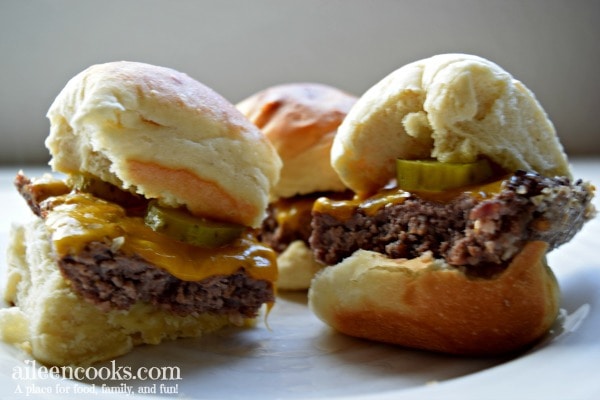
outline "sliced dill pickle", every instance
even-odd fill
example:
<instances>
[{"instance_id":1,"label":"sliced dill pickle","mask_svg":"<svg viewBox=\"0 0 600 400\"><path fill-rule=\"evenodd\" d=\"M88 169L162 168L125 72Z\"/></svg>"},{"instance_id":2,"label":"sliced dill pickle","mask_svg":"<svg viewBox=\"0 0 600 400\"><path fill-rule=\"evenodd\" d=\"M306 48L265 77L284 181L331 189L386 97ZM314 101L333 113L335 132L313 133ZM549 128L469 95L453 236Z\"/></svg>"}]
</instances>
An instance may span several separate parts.
<instances>
[{"instance_id":1,"label":"sliced dill pickle","mask_svg":"<svg viewBox=\"0 0 600 400\"><path fill-rule=\"evenodd\" d=\"M493 170L489 161L483 159L470 163L447 163L429 160L406 160L396 159L396 167L398 187L407 191L443 191L478 184L484 182L493 176Z\"/></svg>"},{"instance_id":2,"label":"sliced dill pickle","mask_svg":"<svg viewBox=\"0 0 600 400\"><path fill-rule=\"evenodd\" d=\"M229 223L213 221L203 218L194 216L182 209L163 207L152 201L149 205L145 219L145 223L154 230L165 234L177 240L201 247L217 247L232 241L241 235L244 231L244 227L239 225Z\"/></svg>"},{"instance_id":3,"label":"sliced dill pickle","mask_svg":"<svg viewBox=\"0 0 600 400\"><path fill-rule=\"evenodd\" d=\"M77 174L70 177L71 185L77 190L83 192L90 193L97 197L122 205L126 208L139 207L143 206L147 201L143 196L124 190L110 183L104 181L97 177L87 174Z\"/></svg>"}]
</instances>

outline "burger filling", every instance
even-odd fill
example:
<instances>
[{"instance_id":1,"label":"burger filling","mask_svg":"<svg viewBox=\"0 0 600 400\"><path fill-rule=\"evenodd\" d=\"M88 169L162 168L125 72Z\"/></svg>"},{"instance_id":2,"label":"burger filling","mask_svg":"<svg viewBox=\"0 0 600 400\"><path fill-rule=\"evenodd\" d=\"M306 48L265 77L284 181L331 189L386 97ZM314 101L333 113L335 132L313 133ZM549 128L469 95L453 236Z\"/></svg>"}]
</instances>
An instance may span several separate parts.
<instances>
[{"instance_id":1,"label":"burger filling","mask_svg":"<svg viewBox=\"0 0 600 400\"><path fill-rule=\"evenodd\" d=\"M295 241L301 241L305 243L308 248L309 241L312 231L311 223L312 217L311 213L315 201L319 198L326 196L332 199L346 199L351 198L350 192L336 192L324 193L323 192L278 199L270 204L267 211L267 216L264 220L258 235L259 240L272 248L278 253L284 252L291 243Z\"/></svg>"},{"instance_id":2,"label":"burger filling","mask_svg":"<svg viewBox=\"0 0 600 400\"><path fill-rule=\"evenodd\" d=\"M358 249L372 250L386 255L391 258L415 258L426 252L452 266L466 267L466 272L481 276L492 275L500 270L522 249L526 242L536 240L548 242L551 249L569 241L595 213L591 202L594 192L593 186L580 180L573 182L566 178L546 178L534 173L517 171L512 175L455 190L433 191L406 191L398 188L388 189L370 197L343 201L321 198L316 202L313 210L310 243L318 260L329 265L337 264Z\"/></svg>"},{"instance_id":3,"label":"burger filling","mask_svg":"<svg viewBox=\"0 0 600 400\"><path fill-rule=\"evenodd\" d=\"M43 219L50 233L59 268L62 274L76 292L102 309L127 309L139 301L155 305L179 315L210 313L249 317L255 316L263 303L273 303L274 293L272 283L276 278L277 270L274 251L256 241L250 229L195 218L182 210L170 211L147 201L143 197L123 191L111 185L97 181L74 190L64 182L50 178L32 181L20 173L15 180L15 185L34 213Z\"/></svg>"}]
</instances>

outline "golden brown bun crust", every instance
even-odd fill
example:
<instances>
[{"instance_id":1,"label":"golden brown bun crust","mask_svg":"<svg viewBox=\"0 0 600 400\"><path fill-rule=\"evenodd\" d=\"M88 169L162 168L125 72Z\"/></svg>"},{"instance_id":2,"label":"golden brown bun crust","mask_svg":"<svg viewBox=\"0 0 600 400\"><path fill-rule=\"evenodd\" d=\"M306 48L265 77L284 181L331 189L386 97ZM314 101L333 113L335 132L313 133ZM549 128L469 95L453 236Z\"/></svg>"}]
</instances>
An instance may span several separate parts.
<instances>
[{"instance_id":1,"label":"golden brown bun crust","mask_svg":"<svg viewBox=\"0 0 600 400\"><path fill-rule=\"evenodd\" d=\"M463 54L442 54L408 64L391 73L362 95L339 128L333 144L331 157L333 166L347 186L356 192L374 192L395 177L395 159L422 159L431 157L443 162L472 162L483 155L509 171L519 169L534 171L547 176L570 176L570 170L566 156L556 134L555 128L531 91L499 66L481 57Z\"/></svg>"},{"instance_id":2,"label":"golden brown bun crust","mask_svg":"<svg viewBox=\"0 0 600 400\"><path fill-rule=\"evenodd\" d=\"M555 277L544 261L548 244L542 242L529 242L500 276L492 279L474 279L453 268L440 268L432 259L391 260L377 253L361 250L337 265L327 268L315 278L309 291L309 305L319 318L342 333L357 337L396 344L408 347L464 355L494 355L520 350L538 340L547 332L557 316L559 301L559 289Z\"/></svg>"},{"instance_id":3,"label":"golden brown bun crust","mask_svg":"<svg viewBox=\"0 0 600 400\"><path fill-rule=\"evenodd\" d=\"M280 181L273 191L274 197L285 197L322 191L344 191L345 187L330 165L330 151L333 139L338 127L357 98L332 86L314 83L291 83L271 87L255 94L237 104L238 109L266 135L275 147L283 162Z\"/></svg>"},{"instance_id":4,"label":"golden brown bun crust","mask_svg":"<svg viewBox=\"0 0 600 400\"><path fill-rule=\"evenodd\" d=\"M274 148L261 132L230 103L214 91L183 73L171 69L135 62L113 62L91 66L72 78L54 101L48 112L51 125L50 134L46 142L52 156L51 165L55 170L69 174L87 173L129 190L135 191L149 198L159 198L162 203L171 206L185 206L194 214L258 227L265 215L269 192L278 180L281 162Z\"/></svg>"}]
</instances>

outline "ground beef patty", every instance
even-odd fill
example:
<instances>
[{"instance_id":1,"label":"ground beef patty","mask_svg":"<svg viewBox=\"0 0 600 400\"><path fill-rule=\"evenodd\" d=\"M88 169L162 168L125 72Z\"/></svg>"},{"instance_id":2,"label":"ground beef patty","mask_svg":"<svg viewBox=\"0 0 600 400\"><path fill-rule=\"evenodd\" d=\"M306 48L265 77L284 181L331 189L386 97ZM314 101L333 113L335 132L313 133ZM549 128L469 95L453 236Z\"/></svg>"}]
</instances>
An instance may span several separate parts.
<instances>
[{"instance_id":1,"label":"ground beef patty","mask_svg":"<svg viewBox=\"0 0 600 400\"><path fill-rule=\"evenodd\" d=\"M291 242L298 240L302 241L308 245L308 241L311 233L311 208L307 208L307 212L302 212L295 216L297 223L292 225L280 222L277 217L279 210L275 204L270 204L267 210L267 216L263 222L258 235L259 240L268 245L278 253L284 252Z\"/></svg>"},{"instance_id":2,"label":"ground beef patty","mask_svg":"<svg viewBox=\"0 0 600 400\"><path fill-rule=\"evenodd\" d=\"M213 276L200 281L183 281L138 257L125 255L119 252L113 252L109 244L98 242L91 242L78 254L65 257L59 261L59 267L64 276L70 281L75 291L104 310L113 309L127 309L138 301L148 303L169 310L178 315L209 313L218 314L239 314L253 318L263 303L274 301L272 286L269 282L251 278L241 269L234 274Z\"/></svg>"},{"instance_id":3,"label":"ground beef patty","mask_svg":"<svg viewBox=\"0 0 600 400\"><path fill-rule=\"evenodd\" d=\"M552 249L569 240L595 212L591 202L594 188L589 184L579 181L573 183L567 178L545 178L533 173L518 171L503 183L501 191L491 197L481 198L467 194L463 194L447 202L424 200L411 195L402 201L379 208L375 213L368 213L358 206L349 218L338 218L335 213L325 213L313 211L311 244L317 259L329 265L334 265L358 249L372 250L386 255L391 258L414 258L429 250L435 258L444 258L448 264L459 266L481 266L500 265L515 256L527 241L540 240L548 242Z\"/></svg>"},{"instance_id":4,"label":"ground beef patty","mask_svg":"<svg viewBox=\"0 0 600 400\"><path fill-rule=\"evenodd\" d=\"M187 281L181 280L164 270L135 255L129 255L114 249L112 242L106 243L95 241L89 243L79 254L68 255L58 260L59 269L74 291L103 310L117 309L122 310L128 309L137 302L149 303L178 315L195 315L203 313L251 317L256 316L262 304L274 301L274 291L271 282L252 278L241 267L235 274L212 276L200 281ZM34 213L44 219L51 209L46 208L44 200L50 196L66 193L69 189L59 181L48 180L42 184L36 184L20 173L15 180L15 185Z\"/></svg>"},{"instance_id":5,"label":"ground beef patty","mask_svg":"<svg viewBox=\"0 0 600 400\"><path fill-rule=\"evenodd\" d=\"M352 193L348 191L343 192L318 192L305 195L288 198L283 198L273 202L269 206L267 210L267 216L263 222L258 234L258 239L269 246L278 253L284 252L291 243L295 241L302 241L309 247L309 241L312 231L311 223L312 217L312 207L315 201L320 197L327 197L335 199L348 199L352 197Z\"/></svg>"}]
</instances>

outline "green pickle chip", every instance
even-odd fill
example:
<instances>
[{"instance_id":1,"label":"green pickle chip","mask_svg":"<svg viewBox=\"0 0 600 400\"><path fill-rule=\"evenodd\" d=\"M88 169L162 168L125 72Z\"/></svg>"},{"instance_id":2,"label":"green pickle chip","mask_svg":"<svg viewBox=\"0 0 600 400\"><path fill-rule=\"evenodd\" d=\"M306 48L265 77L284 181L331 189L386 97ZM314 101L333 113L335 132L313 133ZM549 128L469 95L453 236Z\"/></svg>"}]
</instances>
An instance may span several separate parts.
<instances>
[{"instance_id":1,"label":"green pickle chip","mask_svg":"<svg viewBox=\"0 0 600 400\"><path fill-rule=\"evenodd\" d=\"M164 207L159 205L154 201L149 204L145 219L145 223L154 230L165 234L177 240L201 247L217 247L228 243L239 237L244 232L244 226L223 222L213 221L191 215L186 210Z\"/></svg>"},{"instance_id":2,"label":"green pickle chip","mask_svg":"<svg viewBox=\"0 0 600 400\"><path fill-rule=\"evenodd\" d=\"M483 159L470 163L447 163L430 160L405 160L397 159L396 163L397 183L399 188L408 191L435 191L439 192L477 184L484 182L493 176L493 170L489 161Z\"/></svg>"}]
</instances>

